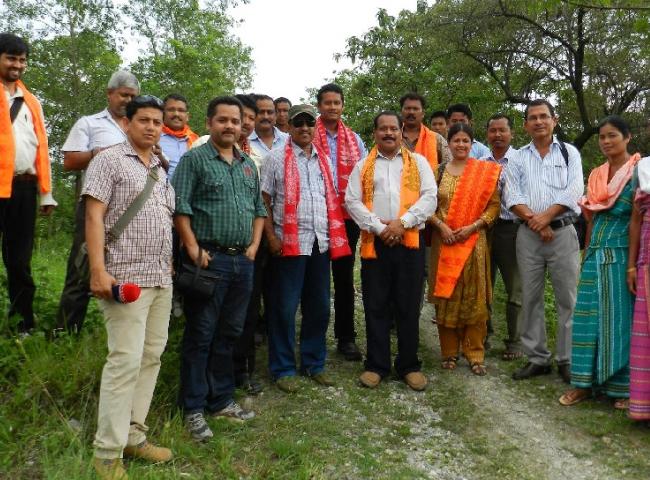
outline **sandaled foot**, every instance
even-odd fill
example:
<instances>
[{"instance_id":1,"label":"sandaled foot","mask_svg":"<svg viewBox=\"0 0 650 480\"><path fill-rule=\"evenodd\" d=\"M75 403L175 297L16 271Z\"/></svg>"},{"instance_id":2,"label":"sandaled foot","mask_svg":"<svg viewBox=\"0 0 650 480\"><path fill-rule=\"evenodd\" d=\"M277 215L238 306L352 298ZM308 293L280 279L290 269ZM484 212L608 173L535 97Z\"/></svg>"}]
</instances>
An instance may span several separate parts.
<instances>
[{"instance_id":1,"label":"sandaled foot","mask_svg":"<svg viewBox=\"0 0 650 480\"><path fill-rule=\"evenodd\" d=\"M487 374L487 370L484 364L477 362L473 362L475 363L471 363L470 368L473 374L479 376L483 376Z\"/></svg>"},{"instance_id":2,"label":"sandaled foot","mask_svg":"<svg viewBox=\"0 0 650 480\"><path fill-rule=\"evenodd\" d=\"M444 359L441 365L443 369L453 370L457 367L458 357L452 356L451 356Z\"/></svg>"},{"instance_id":3,"label":"sandaled foot","mask_svg":"<svg viewBox=\"0 0 650 480\"><path fill-rule=\"evenodd\" d=\"M571 406L581 402L586 399L588 399L592 394L590 389L575 388L567 391L559 399L559 403L564 406Z\"/></svg>"},{"instance_id":4,"label":"sandaled foot","mask_svg":"<svg viewBox=\"0 0 650 480\"><path fill-rule=\"evenodd\" d=\"M505 361L511 361L516 360L523 357L523 353L520 351L512 351L506 350L502 355L502 360Z\"/></svg>"},{"instance_id":5,"label":"sandaled foot","mask_svg":"<svg viewBox=\"0 0 650 480\"><path fill-rule=\"evenodd\" d=\"M618 410L628 410L629 408L629 399L627 398L620 398L615 400L614 404L614 408Z\"/></svg>"}]
</instances>

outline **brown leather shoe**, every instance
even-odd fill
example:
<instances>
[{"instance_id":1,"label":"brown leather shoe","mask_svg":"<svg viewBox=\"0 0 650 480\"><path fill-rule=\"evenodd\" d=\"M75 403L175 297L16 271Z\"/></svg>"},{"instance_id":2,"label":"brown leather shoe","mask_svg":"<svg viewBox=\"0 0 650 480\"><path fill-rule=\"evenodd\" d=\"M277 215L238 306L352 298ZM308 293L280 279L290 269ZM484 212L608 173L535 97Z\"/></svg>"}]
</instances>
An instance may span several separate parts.
<instances>
[{"instance_id":1,"label":"brown leather shoe","mask_svg":"<svg viewBox=\"0 0 650 480\"><path fill-rule=\"evenodd\" d=\"M417 371L409 373L404 376L404 380L408 386L412 389L416 391L422 391L425 389L428 382L425 376L421 372Z\"/></svg>"},{"instance_id":2,"label":"brown leather shoe","mask_svg":"<svg viewBox=\"0 0 650 480\"><path fill-rule=\"evenodd\" d=\"M129 446L125 447L123 452L126 457L137 458L149 461L153 463L157 463L170 461L173 457L171 450L167 448L156 446L145 440L144 442L135 446Z\"/></svg>"},{"instance_id":3,"label":"brown leather shoe","mask_svg":"<svg viewBox=\"0 0 650 480\"><path fill-rule=\"evenodd\" d=\"M369 371L365 371L360 375L359 380L362 386L369 388L374 388L378 386L381 381L381 376L375 372Z\"/></svg>"},{"instance_id":4,"label":"brown leather shoe","mask_svg":"<svg viewBox=\"0 0 650 480\"><path fill-rule=\"evenodd\" d=\"M100 480L128 480L128 476L123 466L122 460L120 458L112 459L104 459L95 457L93 460L93 466L97 475Z\"/></svg>"}]
</instances>

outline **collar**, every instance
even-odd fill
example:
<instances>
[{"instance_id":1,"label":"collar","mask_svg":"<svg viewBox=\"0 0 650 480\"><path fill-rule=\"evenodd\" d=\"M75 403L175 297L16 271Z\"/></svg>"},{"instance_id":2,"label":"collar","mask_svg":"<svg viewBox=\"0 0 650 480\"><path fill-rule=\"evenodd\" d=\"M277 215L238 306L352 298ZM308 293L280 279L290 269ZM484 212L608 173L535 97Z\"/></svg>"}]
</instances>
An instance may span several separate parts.
<instances>
[{"instance_id":1,"label":"collar","mask_svg":"<svg viewBox=\"0 0 650 480\"><path fill-rule=\"evenodd\" d=\"M279 139L283 134L275 125L273 128L274 136L273 143L275 143L277 139ZM257 140L259 139L261 142L261 140L258 135L255 129L254 129L248 138L250 141Z\"/></svg>"},{"instance_id":2,"label":"collar","mask_svg":"<svg viewBox=\"0 0 650 480\"><path fill-rule=\"evenodd\" d=\"M11 94L6 86L7 85L2 84L4 91L9 99L14 99L20 97L24 97L24 93L22 89L18 86L16 86L16 90L15 90L14 94Z\"/></svg>"},{"instance_id":3,"label":"collar","mask_svg":"<svg viewBox=\"0 0 650 480\"><path fill-rule=\"evenodd\" d=\"M294 142L292 142L292 146L294 153L295 157L301 156L305 158L307 158L307 156L302 148L299 146ZM318 155L316 147L312 141L312 144L311 155L308 159L314 158L314 157L318 158Z\"/></svg>"},{"instance_id":4,"label":"collar","mask_svg":"<svg viewBox=\"0 0 650 480\"><path fill-rule=\"evenodd\" d=\"M124 147L124 155L131 157L135 157L141 164L142 161L129 140L123 143ZM150 168L161 165L161 161L160 161L159 157L152 153L151 152L150 159Z\"/></svg>"},{"instance_id":5,"label":"collar","mask_svg":"<svg viewBox=\"0 0 650 480\"><path fill-rule=\"evenodd\" d=\"M215 147L210 139L208 139L207 144L211 150L212 156L216 159L225 162L225 161L219 152ZM245 159L236 145L233 145L233 159L238 160L243 162Z\"/></svg>"},{"instance_id":6,"label":"collar","mask_svg":"<svg viewBox=\"0 0 650 480\"><path fill-rule=\"evenodd\" d=\"M378 148L377 151L377 158L382 158L388 161L391 161L402 157L401 148L400 148L395 156L391 159L382 154L380 150Z\"/></svg>"},{"instance_id":7,"label":"collar","mask_svg":"<svg viewBox=\"0 0 650 480\"><path fill-rule=\"evenodd\" d=\"M513 148L510 144L504 156L499 160L507 159L505 160L510 160L512 157L515 152L516 154L516 149ZM493 161L498 161L494 158L492 150L490 150L490 154L483 158L485 159Z\"/></svg>"},{"instance_id":8,"label":"collar","mask_svg":"<svg viewBox=\"0 0 650 480\"><path fill-rule=\"evenodd\" d=\"M532 140L531 141L531 142L525 146L520 149L520 150L527 149L532 151L532 149L537 150ZM559 140L558 140L556 135L553 135L552 139L551 146L555 144L559 147Z\"/></svg>"}]
</instances>

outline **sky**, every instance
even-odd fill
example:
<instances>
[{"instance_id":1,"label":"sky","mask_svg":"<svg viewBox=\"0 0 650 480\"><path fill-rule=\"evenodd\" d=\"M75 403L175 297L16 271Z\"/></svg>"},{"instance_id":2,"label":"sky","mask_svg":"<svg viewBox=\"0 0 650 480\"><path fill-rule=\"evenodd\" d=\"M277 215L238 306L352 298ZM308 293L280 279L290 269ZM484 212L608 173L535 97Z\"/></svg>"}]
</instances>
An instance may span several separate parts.
<instances>
[{"instance_id":1,"label":"sky","mask_svg":"<svg viewBox=\"0 0 650 480\"><path fill-rule=\"evenodd\" d=\"M235 6L228 11L237 20L244 20L232 31L246 45L251 47L254 64L252 92L270 95L274 98L284 96L296 103L307 96L306 88L317 88L334 77L334 72L350 67L350 61L346 58L337 63L333 55L345 52L346 39L352 36L360 36L377 24L376 13L381 8L385 8L389 14L396 16L402 9L415 10L418 0L249 0L249 3Z\"/></svg>"}]
</instances>

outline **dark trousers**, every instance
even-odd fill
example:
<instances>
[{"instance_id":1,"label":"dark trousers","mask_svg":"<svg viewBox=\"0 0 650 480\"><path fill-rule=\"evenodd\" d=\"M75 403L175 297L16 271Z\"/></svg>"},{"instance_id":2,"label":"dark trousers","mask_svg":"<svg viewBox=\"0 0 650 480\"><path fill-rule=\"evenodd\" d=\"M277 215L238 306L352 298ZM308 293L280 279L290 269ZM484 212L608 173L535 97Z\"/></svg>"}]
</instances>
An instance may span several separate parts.
<instances>
[{"instance_id":1,"label":"dark trousers","mask_svg":"<svg viewBox=\"0 0 650 480\"><path fill-rule=\"evenodd\" d=\"M334 287L334 302L335 314L334 333L339 342L353 342L356 337L354 322L355 300L354 277L353 277L357 243L360 235L360 230L356 223L352 220L346 218L345 225L348 242L352 251L352 255L340 258L331 262L332 275Z\"/></svg>"},{"instance_id":2,"label":"dark trousers","mask_svg":"<svg viewBox=\"0 0 650 480\"><path fill-rule=\"evenodd\" d=\"M258 322L261 317L261 311L263 292L268 281L268 270L267 266L269 259L269 253L266 241L263 238L255 257L254 268L253 285L242 334L235 344L233 354L233 364L235 377L245 374L252 375L255 369L256 358L254 337ZM268 298L265 298L264 308L267 309Z\"/></svg>"},{"instance_id":3,"label":"dark trousers","mask_svg":"<svg viewBox=\"0 0 650 480\"><path fill-rule=\"evenodd\" d=\"M21 319L17 327L19 331L24 332L34 327L33 301L35 293L35 286L31 273L31 258L33 247L37 202L37 182L35 181L13 180L11 197L6 199L0 199L0 233L2 237L2 255L7 274L9 299L10 301L9 316L18 315Z\"/></svg>"},{"instance_id":4,"label":"dark trousers","mask_svg":"<svg viewBox=\"0 0 650 480\"><path fill-rule=\"evenodd\" d=\"M330 265L329 252L320 253L316 242L310 256L304 255L292 257L273 257L271 262L273 285L268 318L268 330L269 366L273 379L296 375L295 346L296 329L295 321L298 305L301 304L302 322L300 332L300 372L310 375L318 374L324 370L326 355L326 334L329 321L330 301Z\"/></svg>"},{"instance_id":5,"label":"dark trousers","mask_svg":"<svg viewBox=\"0 0 650 480\"><path fill-rule=\"evenodd\" d=\"M233 346L241 334L252 288L254 263L243 255L231 256L210 250L212 258L207 269L219 275L218 281L214 296L208 300L197 300L186 296L184 303L186 322L182 344L180 404L186 414L208 411L213 412L223 409L232 401L234 390L233 361Z\"/></svg>"},{"instance_id":6,"label":"dark trousers","mask_svg":"<svg viewBox=\"0 0 650 480\"><path fill-rule=\"evenodd\" d=\"M88 281L83 280L75 263L81 247L85 240L85 199L82 198L77 205L75 216L75 229L73 235L73 241L67 264L66 276L57 314L57 328L66 328L72 332L80 332L85 318L90 297L90 289Z\"/></svg>"},{"instance_id":7,"label":"dark trousers","mask_svg":"<svg viewBox=\"0 0 650 480\"><path fill-rule=\"evenodd\" d=\"M421 235L420 249L410 249L403 246L388 247L379 239L375 240L377 259L362 259L361 275L367 339L367 359L365 363L366 370L374 372L384 377L390 373L391 367L390 329L394 317L397 334L398 352L394 364L395 370L400 377L412 372L421 370L421 363L417 355L419 340L419 318L423 284L424 247ZM395 308L395 317L391 308L391 303Z\"/></svg>"}]
</instances>

